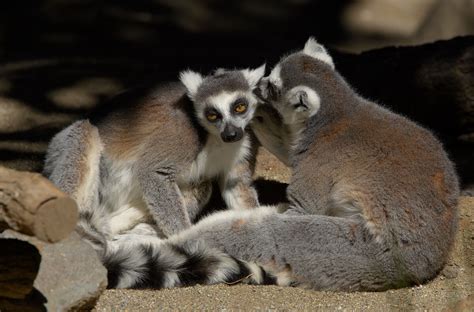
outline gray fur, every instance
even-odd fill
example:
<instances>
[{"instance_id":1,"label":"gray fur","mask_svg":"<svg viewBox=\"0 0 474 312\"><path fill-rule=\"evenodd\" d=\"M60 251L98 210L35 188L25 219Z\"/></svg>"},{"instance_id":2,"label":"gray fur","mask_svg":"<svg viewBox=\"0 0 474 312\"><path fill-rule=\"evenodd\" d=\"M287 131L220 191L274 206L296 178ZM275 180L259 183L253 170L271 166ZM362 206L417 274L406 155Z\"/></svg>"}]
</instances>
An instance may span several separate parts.
<instances>
[{"instance_id":1,"label":"gray fur","mask_svg":"<svg viewBox=\"0 0 474 312\"><path fill-rule=\"evenodd\" d=\"M385 284L393 287L423 282L434 277L445 263L455 235L457 216L458 181L454 168L439 142L431 133L410 121L358 96L329 64L300 52L288 56L280 62L280 76L282 83L278 98L269 103L280 113L285 112L287 103L286 95L292 88L301 85L311 88L319 96L321 104L317 113L301 124L292 125L302 130L293 140L294 146L288 146L293 174L287 193L291 210L306 214L335 216L334 222L347 232L349 227L342 220L357 218L359 222L356 228L365 228L370 235L368 241L356 237L354 244L358 250L365 250L374 239L377 254L387 253L386 260L375 258L386 268L396 274L386 277ZM355 272L343 279L333 281L336 288L345 289L344 282L366 280L366 285L355 289L385 289L367 278L372 272L373 266L370 257L350 260L348 268L365 266L366 273ZM330 268L320 267L318 271L326 273ZM329 247L337 250L341 242ZM334 269L342 269L342 263Z\"/></svg>"},{"instance_id":2,"label":"gray fur","mask_svg":"<svg viewBox=\"0 0 474 312\"><path fill-rule=\"evenodd\" d=\"M407 285L406 278L397 271L395 261L387 251L389 244L376 242L374 238L365 227L362 218L342 218L304 214L299 215L291 212L280 214L275 212L260 216L258 212L243 216L234 211L222 212L219 218L204 220L176 237L172 237L169 241L173 244L189 244L203 241L211 248L222 250L236 258L254 262L263 267L270 274L277 277L287 272L289 279L276 284L308 287L316 289L353 291L358 290L379 290Z\"/></svg>"},{"instance_id":3,"label":"gray fur","mask_svg":"<svg viewBox=\"0 0 474 312\"><path fill-rule=\"evenodd\" d=\"M282 162L286 165L289 165L289 155L288 146L290 145L289 130L286 125L283 124L281 118L276 110L269 105L260 105L255 112L251 127L254 133L258 135L258 140L262 145Z\"/></svg>"},{"instance_id":4,"label":"gray fur","mask_svg":"<svg viewBox=\"0 0 474 312\"><path fill-rule=\"evenodd\" d=\"M190 227L193 220L210 198L212 180L219 180L223 193L232 193L234 197L253 197L250 201L236 203L231 200L225 200L229 207L236 209L252 208L258 205L255 191L246 171L250 171L252 157L250 136L246 133L240 141L225 144L219 136L209 132L201 125L208 121L198 120L196 112L199 104L186 96L186 87L180 83L173 83L147 89L139 89L119 96L110 103L111 109L88 120L78 121L55 136L48 149L44 173L60 188L72 196L78 203L82 217L78 231L97 245L144 222L152 222L158 226L158 233L168 236ZM238 71L225 74L225 85L243 85L244 76ZM205 78L201 88L217 92L219 77ZM239 121L245 127L253 116L253 108L248 110L245 119L239 116ZM248 82L247 89L238 89L251 96L249 103L255 102ZM220 155L224 158L217 163L212 158ZM223 108L234 103L219 103ZM235 172L244 172L241 179ZM213 86L207 85L208 80Z\"/></svg>"},{"instance_id":5,"label":"gray fur","mask_svg":"<svg viewBox=\"0 0 474 312\"><path fill-rule=\"evenodd\" d=\"M43 174L48 177L51 181L74 199L80 207L79 218L76 230L92 244L95 249L101 250L106 238L101 229L106 227L106 220L104 212L97 209L99 206L99 184L95 176L100 170L98 165L101 151L97 129L87 121L77 121L56 135L50 143L47 153ZM96 160L96 162L91 162L87 160Z\"/></svg>"},{"instance_id":6,"label":"gray fur","mask_svg":"<svg viewBox=\"0 0 474 312\"><path fill-rule=\"evenodd\" d=\"M188 213L188 207L185 206L185 202L181 192L174 178L177 172L164 170L162 168L155 170L152 168L144 168L144 171L139 174L140 185L143 191L143 196L148 207L158 227L164 231L167 236L172 233L176 233L191 226L191 220ZM198 207L191 207L191 210L196 210Z\"/></svg>"},{"instance_id":7,"label":"gray fur","mask_svg":"<svg viewBox=\"0 0 474 312\"><path fill-rule=\"evenodd\" d=\"M191 220L195 220L198 215L203 207L208 203L211 197L212 193L212 181L201 181L203 182L193 184L188 187L181 187L180 190L183 196L185 202L185 206L188 207L187 211ZM252 185L249 183L245 185ZM254 188L248 188L253 189Z\"/></svg>"},{"instance_id":8,"label":"gray fur","mask_svg":"<svg viewBox=\"0 0 474 312\"><path fill-rule=\"evenodd\" d=\"M223 91L229 92L240 91L247 92L250 88L249 84L242 73L239 71L221 71L220 73L208 76L204 79L203 83L199 88L196 95L195 100L197 102L203 102L208 98L217 94Z\"/></svg>"},{"instance_id":9,"label":"gray fur","mask_svg":"<svg viewBox=\"0 0 474 312\"><path fill-rule=\"evenodd\" d=\"M333 68L331 59L313 41L309 47L315 48L314 57L308 55L308 51L291 54L279 63L280 71L276 82L263 80L264 85L273 84L279 91L261 93L278 95L266 101L281 114L282 128L264 126L271 114L262 114L263 126L253 127L258 138L262 136L261 131L271 131L268 136L287 145L282 148L287 154L293 173L287 192L290 207L282 215L268 208L260 208L251 212L227 211L208 217L185 231L162 242L162 246L205 243L208 247L223 251L233 257L256 263L276 278L277 284L307 286L318 290L377 291L422 283L435 277L447 260L456 231L457 219L458 180L452 164L438 140L429 132L411 121L357 95ZM292 100L292 90L300 85L307 93L302 106ZM311 100L309 92L315 92L318 101Z\"/></svg>"}]
</instances>

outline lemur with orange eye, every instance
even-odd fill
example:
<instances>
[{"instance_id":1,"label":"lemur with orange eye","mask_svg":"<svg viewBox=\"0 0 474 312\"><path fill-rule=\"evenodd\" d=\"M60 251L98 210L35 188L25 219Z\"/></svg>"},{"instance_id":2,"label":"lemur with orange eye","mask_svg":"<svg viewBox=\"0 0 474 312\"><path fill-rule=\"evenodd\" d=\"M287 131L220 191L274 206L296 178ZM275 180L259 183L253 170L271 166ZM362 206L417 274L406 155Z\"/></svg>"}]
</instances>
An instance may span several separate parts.
<instances>
[{"instance_id":1,"label":"lemur with orange eye","mask_svg":"<svg viewBox=\"0 0 474 312\"><path fill-rule=\"evenodd\" d=\"M251 128L261 143L292 168L292 176L287 189L288 210L281 214L274 206L245 211L223 211L203 219L188 229L165 240L159 240L147 235L136 236L124 235L107 246L104 263L109 270L109 287L158 288L221 283L271 284L308 287L320 290L359 291L378 291L422 283L435 277L447 260L457 228L458 179L452 164L439 141L427 130L407 119L358 95L335 69L334 62L323 46L310 37L303 49L284 57L259 84L260 94L267 104L259 107Z\"/></svg>"},{"instance_id":2,"label":"lemur with orange eye","mask_svg":"<svg viewBox=\"0 0 474 312\"><path fill-rule=\"evenodd\" d=\"M246 130L256 108L257 100L252 91L264 74L265 68L226 71L220 70L206 77L194 71L185 71L180 74L180 82L166 84L137 92L125 93L110 103L111 110L86 120L77 121L57 134L49 144L43 174L76 200L80 211L80 218L77 230L98 249L113 236L133 229L137 224L150 223L162 238L179 232L191 226L193 220L208 201L212 190L211 181L217 180L224 200L230 209L246 209L258 206L257 194L252 184L250 158L254 157L251 139Z\"/></svg>"}]
</instances>

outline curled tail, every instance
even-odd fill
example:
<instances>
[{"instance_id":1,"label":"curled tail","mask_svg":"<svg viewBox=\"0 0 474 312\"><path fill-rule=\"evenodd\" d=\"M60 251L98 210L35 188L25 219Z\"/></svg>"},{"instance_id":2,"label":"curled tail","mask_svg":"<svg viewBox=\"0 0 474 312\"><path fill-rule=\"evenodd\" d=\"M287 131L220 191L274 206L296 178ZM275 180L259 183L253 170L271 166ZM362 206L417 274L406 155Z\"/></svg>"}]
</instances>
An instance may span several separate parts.
<instances>
[{"instance_id":1,"label":"curled tail","mask_svg":"<svg viewBox=\"0 0 474 312\"><path fill-rule=\"evenodd\" d=\"M179 245L168 242L149 238L153 241L146 241L142 240L133 242L115 241L110 243L109 247L103 259L104 264L108 271L109 288L151 288L156 289L189 286L200 284L207 285L221 283L233 284L238 283L269 285L277 285L279 281L277 277L257 264L242 261L216 249L207 247L202 241L187 242Z\"/></svg>"}]
</instances>

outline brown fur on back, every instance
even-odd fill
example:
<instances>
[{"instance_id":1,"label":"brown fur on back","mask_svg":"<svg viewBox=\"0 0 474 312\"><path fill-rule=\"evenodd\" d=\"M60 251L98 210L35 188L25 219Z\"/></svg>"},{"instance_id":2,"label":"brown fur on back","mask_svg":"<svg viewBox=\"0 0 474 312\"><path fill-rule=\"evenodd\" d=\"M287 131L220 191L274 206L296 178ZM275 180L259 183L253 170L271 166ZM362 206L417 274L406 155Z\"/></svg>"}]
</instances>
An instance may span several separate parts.
<instances>
[{"instance_id":1,"label":"brown fur on back","mask_svg":"<svg viewBox=\"0 0 474 312\"><path fill-rule=\"evenodd\" d=\"M202 131L197 123L193 118L194 111L191 102L185 94L185 88L177 85L171 85L152 90L139 101L120 103L117 110L99 122L98 127L105 146L105 151L108 156L117 160L130 160L142 157L159 147L159 153L173 159L178 162L183 161L191 161L199 151L201 146L195 142L203 141L199 136ZM187 154L183 153L182 146L186 146ZM160 94L160 100L153 95ZM181 142L177 147L176 142Z\"/></svg>"}]
</instances>

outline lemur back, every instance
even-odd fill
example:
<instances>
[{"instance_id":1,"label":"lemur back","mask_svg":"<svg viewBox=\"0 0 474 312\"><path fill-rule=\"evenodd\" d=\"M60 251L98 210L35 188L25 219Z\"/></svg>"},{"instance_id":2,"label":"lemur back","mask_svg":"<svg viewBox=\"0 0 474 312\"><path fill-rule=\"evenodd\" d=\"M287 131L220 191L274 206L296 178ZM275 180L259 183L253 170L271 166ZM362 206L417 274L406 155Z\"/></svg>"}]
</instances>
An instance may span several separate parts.
<instances>
[{"instance_id":1,"label":"lemur back","mask_svg":"<svg viewBox=\"0 0 474 312\"><path fill-rule=\"evenodd\" d=\"M239 281L260 284L271 283L281 285L304 286L322 290L377 291L422 283L436 276L446 261L455 235L457 216L458 183L454 168L438 140L429 132L411 121L357 95L334 69L334 63L324 48L310 38L303 50L283 58L260 84L260 94L267 103L256 115L252 128L260 141L292 167L292 176L287 192L288 210L281 215L273 207L263 207L253 211L225 211L205 219L183 232L159 243L126 235L112 244L107 257L117 253L126 261L114 264L111 279L116 287L144 287L132 277L141 276L147 281L150 275L164 282L150 285L157 288L189 285L195 283L208 284ZM131 255L137 250L148 250L137 257ZM140 264L132 268L128 263ZM191 264L190 259L200 259Z\"/></svg>"},{"instance_id":2,"label":"lemur back","mask_svg":"<svg viewBox=\"0 0 474 312\"><path fill-rule=\"evenodd\" d=\"M200 210L209 200L212 180L217 180L228 207L235 209L253 208L258 205L257 195L252 185L250 163L253 158L250 138L245 129L252 118L256 103L252 90L265 71L263 67L255 70L237 70L204 77L197 73L189 71L181 73L181 82L167 84L149 89L124 94L110 103L111 109L97 115L90 119L76 122L54 137L48 150L44 172L52 181L78 201L81 215L78 231L95 243L99 250L104 240L122 232L130 230L136 225L143 222L154 223L159 236L167 236L189 227ZM98 240L102 234L106 237Z\"/></svg>"}]
</instances>

